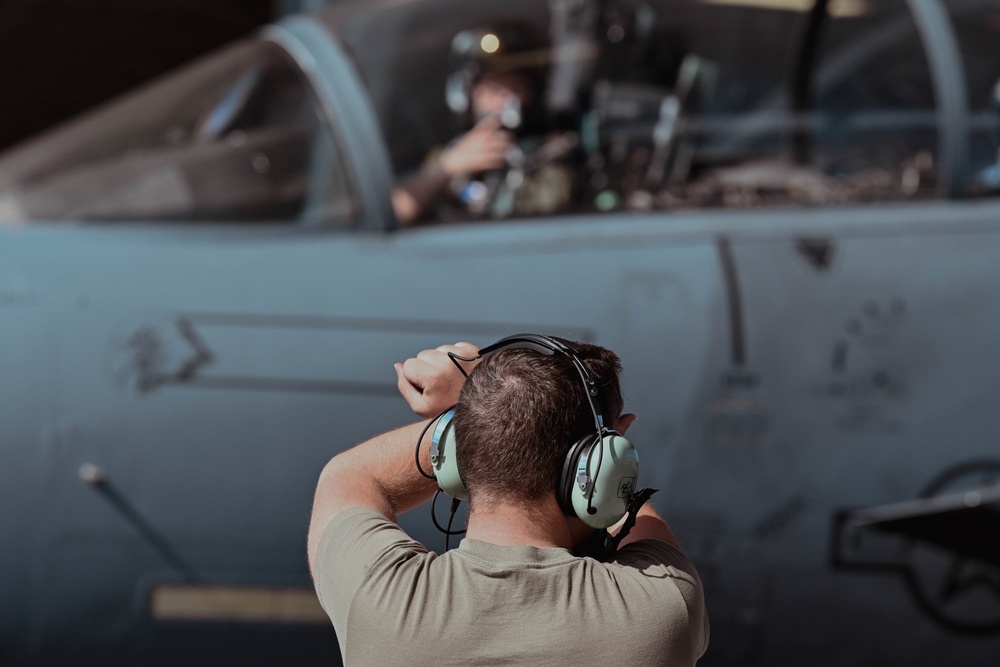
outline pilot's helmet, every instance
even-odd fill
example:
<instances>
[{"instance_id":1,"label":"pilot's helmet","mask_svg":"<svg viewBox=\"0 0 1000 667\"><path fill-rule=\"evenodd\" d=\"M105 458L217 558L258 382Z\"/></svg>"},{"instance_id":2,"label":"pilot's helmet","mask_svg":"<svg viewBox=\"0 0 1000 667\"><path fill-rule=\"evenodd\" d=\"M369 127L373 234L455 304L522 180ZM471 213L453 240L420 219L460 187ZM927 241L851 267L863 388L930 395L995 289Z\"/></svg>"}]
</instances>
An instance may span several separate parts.
<instances>
[{"instance_id":1,"label":"pilot's helmet","mask_svg":"<svg viewBox=\"0 0 1000 667\"><path fill-rule=\"evenodd\" d=\"M446 102L461 126L466 128L473 124L472 103L474 85L486 74L512 74L518 76L527 88L530 101L512 117L503 119L509 129L535 131L540 120L546 73L551 61L547 40L537 31L525 23L512 21L466 29L456 34L452 41L449 62L449 74L446 84Z\"/></svg>"}]
</instances>

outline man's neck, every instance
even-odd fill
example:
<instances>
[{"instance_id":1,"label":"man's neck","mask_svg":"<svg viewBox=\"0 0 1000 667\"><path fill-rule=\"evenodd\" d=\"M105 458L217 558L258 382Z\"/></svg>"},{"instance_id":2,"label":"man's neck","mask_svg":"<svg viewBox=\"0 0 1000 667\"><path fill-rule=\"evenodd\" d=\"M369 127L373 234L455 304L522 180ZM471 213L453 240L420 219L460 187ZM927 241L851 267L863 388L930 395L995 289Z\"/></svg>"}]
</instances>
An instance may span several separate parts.
<instances>
[{"instance_id":1,"label":"man's neck","mask_svg":"<svg viewBox=\"0 0 1000 667\"><path fill-rule=\"evenodd\" d=\"M539 503L535 511L528 512L521 506L502 503L477 503L470 511L466 537L502 546L518 546L523 545L547 548L562 548L571 549L585 535L572 523L579 523L585 531L589 531L581 522L575 521L571 523L559 508L554 498Z\"/></svg>"}]
</instances>

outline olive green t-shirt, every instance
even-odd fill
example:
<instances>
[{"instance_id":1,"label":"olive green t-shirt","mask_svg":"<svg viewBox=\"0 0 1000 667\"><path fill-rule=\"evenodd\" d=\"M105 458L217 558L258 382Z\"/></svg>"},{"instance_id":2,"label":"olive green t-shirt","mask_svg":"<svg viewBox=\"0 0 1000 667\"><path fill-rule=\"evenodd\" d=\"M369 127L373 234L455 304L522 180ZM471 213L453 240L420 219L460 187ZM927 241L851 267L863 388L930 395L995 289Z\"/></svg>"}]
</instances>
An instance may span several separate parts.
<instances>
[{"instance_id":1,"label":"olive green t-shirt","mask_svg":"<svg viewBox=\"0 0 1000 667\"><path fill-rule=\"evenodd\" d=\"M595 665L693 665L708 646L708 622L700 580L692 563L679 551L658 540L642 540L623 547L609 563L575 556L566 549L525 546L505 547L469 539L442 555L429 552L391 521L372 509L356 508L339 514L325 530L319 548L315 572L317 593L336 630L345 665Z\"/></svg>"}]
</instances>

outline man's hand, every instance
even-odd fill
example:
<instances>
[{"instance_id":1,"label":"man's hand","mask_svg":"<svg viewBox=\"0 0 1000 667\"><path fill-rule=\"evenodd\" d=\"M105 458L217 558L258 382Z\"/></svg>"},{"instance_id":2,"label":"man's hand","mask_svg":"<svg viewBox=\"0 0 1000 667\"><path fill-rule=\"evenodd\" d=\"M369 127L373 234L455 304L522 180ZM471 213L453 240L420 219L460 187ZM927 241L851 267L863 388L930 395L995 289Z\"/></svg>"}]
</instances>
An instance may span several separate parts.
<instances>
[{"instance_id":1,"label":"man's hand","mask_svg":"<svg viewBox=\"0 0 1000 667\"><path fill-rule=\"evenodd\" d=\"M394 365L397 375L399 391L412 409L417 415L427 418L435 417L457 402L465 378L447 353L451 352L460 356L470 358L478 355L478 347L468 342L460 342L453 345L443 345L431 350L423 350L415 357ZM460 362L466 372L470 372L479 362Z\"/></svg>"},{"instance_id":2,"label":"man's hand","mask_svg":"<svg viewBox=\"0 0 1000 667\"><path fill-rule=\"evenodd\" d=\"M440 166L449 177L466 174L499 169L506 165L506 154L513 142L512 134L502 128L500 119L495 116L488 116L480 121L464 135L444 151L440 159Z\"/></svg>"}]
</instances>

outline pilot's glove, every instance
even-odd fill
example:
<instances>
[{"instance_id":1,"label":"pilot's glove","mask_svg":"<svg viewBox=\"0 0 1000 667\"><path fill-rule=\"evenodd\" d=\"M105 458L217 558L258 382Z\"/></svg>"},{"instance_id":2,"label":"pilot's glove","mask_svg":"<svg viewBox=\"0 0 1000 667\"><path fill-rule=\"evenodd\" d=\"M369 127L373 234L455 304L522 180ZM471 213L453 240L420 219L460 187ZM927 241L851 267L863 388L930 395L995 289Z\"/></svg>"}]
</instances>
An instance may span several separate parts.
<instances>
[{"instance_id":1,"label":"pilot's glove","mask_svg":"<svg viewBox=\"0 0 1000 667\"><path fill-rule=\"evenodd\" d=\"M465 134L447 147L441 155L439 164L443 171L450 177L495 170L505 167L507 152L513 142L513 136L503 128L500 119L495 116L486 116Z\"/></svg>"}]
</instances>

